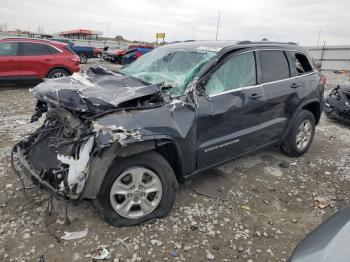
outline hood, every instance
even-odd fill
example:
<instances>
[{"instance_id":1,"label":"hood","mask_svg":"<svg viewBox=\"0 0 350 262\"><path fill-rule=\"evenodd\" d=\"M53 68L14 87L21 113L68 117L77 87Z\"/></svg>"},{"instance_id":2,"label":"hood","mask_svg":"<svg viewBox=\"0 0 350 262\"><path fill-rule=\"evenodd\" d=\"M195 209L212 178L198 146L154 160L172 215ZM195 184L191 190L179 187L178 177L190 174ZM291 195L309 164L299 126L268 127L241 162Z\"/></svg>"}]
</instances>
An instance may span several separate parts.
<instances>
[{"instance_id":1,"label":"hood","mask_svg":"<svg viewBox=\"0 0 350 262\"><path fill-rule=\"evenodd\" d=\"M160 89L159 85L152 85L130 76L124 76L99 67L92 67L85 73L76 73L69 77L54 79L49 79L33 88L33 94L38 100L77 111L84 112L99 113L108 110L116 108L121 104L136 99L150 96L154 94L159 93Z\"/></svg>"}]
</instances>

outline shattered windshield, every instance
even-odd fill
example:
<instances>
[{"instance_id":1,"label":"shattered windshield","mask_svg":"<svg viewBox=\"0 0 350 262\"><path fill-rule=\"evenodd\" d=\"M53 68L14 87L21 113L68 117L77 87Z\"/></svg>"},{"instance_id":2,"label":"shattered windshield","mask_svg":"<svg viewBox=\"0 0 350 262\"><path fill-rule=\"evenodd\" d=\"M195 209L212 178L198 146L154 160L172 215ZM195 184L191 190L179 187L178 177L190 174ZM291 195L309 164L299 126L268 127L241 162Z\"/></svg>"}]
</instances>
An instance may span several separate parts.
<instances>
[{"instance_id":1,"label":"shattered windshield","mask_svg":"<svg viewBox=\"0 0 350 262\"><path fill-rule=\"evenodd\" d=\"M121 71L126 75L130 75L152 84L157 84L162 82L172 87L167 91L172 95L177 96L181 95L189 81L195 76L197 75L200 70L210 59L216 55L216 53L211 51L181 49L159 48L147 54L146 54Z\"/></svg>"}]
</instances>

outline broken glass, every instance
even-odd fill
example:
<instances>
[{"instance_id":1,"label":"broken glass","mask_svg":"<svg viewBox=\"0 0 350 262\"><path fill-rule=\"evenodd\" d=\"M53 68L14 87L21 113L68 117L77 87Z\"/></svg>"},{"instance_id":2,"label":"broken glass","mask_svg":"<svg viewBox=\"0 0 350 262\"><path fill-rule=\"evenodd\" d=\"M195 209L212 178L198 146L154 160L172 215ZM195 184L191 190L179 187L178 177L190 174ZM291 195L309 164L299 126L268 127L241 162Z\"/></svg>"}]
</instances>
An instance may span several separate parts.
<instances>
[{"instance_id":1,"label":"broken glass","mask_svg":"<svg viewBox=\"0 0 350 262\"><path fill-rule=\"evenodd\" d=\"M195 77L203 66L213 57L217 54L214 52L210 51L167 48L163 47L164 48L159 48L143 56L127 67L123 69L123 73L140 79L146 82L153 84L163 83L173 87L167 91L172 95L177 96L181 95L189 81Z\"/></svg>"}]
</instances>

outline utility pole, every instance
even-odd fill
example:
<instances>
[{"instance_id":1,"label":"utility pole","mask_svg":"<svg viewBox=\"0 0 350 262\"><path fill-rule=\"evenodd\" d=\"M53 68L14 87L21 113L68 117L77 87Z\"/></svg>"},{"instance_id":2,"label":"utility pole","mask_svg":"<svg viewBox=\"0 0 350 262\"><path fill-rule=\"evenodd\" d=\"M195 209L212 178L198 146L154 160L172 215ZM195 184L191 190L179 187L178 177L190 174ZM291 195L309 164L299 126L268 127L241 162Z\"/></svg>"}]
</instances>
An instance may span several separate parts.
<instances>
[{"instance_id":1,"label":"utility pole","mask_svg":"<svg viewBox=\"0 0 350 262\"><path fill-rule=\"evenodd\" d=\"M218 13L218 18L217 25L216 36L216 40L218 40L218 33L220 22L220 17L221 15L219 10Z\"/></svg>"},{"instance_id":2,"label":"utility pole","mask_svg":"<svg viewBox=\"0 0 350 262\"><path fill-rule=\"evenodd\" d=\"M107 23L107 41L108 39L108 31L109 23Z\"/></svg>"},{"instance_id":3,"label":"utility pole","mask_svg":"<svg viewBox=\"0 0 350 262\"><path fill-rule=\"evenodd\" d=\"M318 37L317 41L316 48L318 47L321 33L321 28L319 28Z\"/></svg>"}]
</instances>

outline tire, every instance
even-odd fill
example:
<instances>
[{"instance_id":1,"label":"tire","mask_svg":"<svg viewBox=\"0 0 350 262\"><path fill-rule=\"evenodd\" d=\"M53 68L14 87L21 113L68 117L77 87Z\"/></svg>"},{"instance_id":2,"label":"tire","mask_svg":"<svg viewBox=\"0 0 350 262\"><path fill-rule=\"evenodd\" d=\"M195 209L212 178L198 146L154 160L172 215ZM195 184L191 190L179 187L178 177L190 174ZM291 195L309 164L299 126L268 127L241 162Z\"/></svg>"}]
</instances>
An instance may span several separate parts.
<instances>
[{"instance_id":1,"label":"tire","mask_svg":"<svg viewBox=\"0 0 350 262\"><path fill-rule=\"evenodd\" d=\"M88 59L86 54L84 53L79 53L80 63L83 64L87 63L87 61Z\"/></svg>"},{"instance_id":2,"label":"tire","mask_svg":"<svg viewBox=\"0 0 350 262\"><path fill-rule=\"evenodd\" d=\"M57 78L59 78L69 76L69 74L66 70L62 69L54 69L50 71L47 77L52 79Z\"/></svg>"},{"instance_id":3,"label":"tire","mask_svg":"<svg viewBox=\"0 0 350 262\"><path fill-rule=\"evenodd\" d=\"M308 150L312 143L315 132L315 117L310 111L306 110L301 110L296 118L295 123L280 146L281 151L286 155L292 157L298 157L304 154ZM307 141L302 140L304 139L299 139L298 143L298 135L304 132L299 130L303 126L305 130L307 129L305 123L310 123L310 132L305 132L307 135L300 137L310 137Z\"/></svg>"},{"instance_id":4,"label":"tire","mask_svg":"<svg viewBox=\"0 0 350 262\"><path fill-rule=\"evenodd\" d=\"M92 202L101 217L109 224L116 227L122 227L133 226L152 221L165 216L169 213L173 205L178 185L174 172L168 162L159 154L153 151L143 153L124 158L114 160L105 177L96 199ZM116 202L119 196L120 195L114 195L114 186L124 179L127 175L124 175L138 168L144 168L149 170L158 177L161 183L161 187L162 191L159 200L155 197L152 201L159 201L154 210L146 214L133 217L126 217L124 212L121 216L121 211L117 212L113 205L116 207ZM127 204L122 204L119 206L125 206L130 202L135 203L134 196L137 192L133 192L131 197L123 196L122 197ZM144 211L140 208L141 211L137 210L128 212L130 216ZM138 194L140 202L145 200L143 196ZM132 208L130 210L138 206L133 204ZM130 181L130 185L133 185L134 181ZM128 189L132 188L127 185ZM146 198L151 194L150 192ZM153 177L151 181L153 183Z\"/></svg>"},{"instance_id":5,"label":"tire","mask_svg":"<svg viewBox=\"0 0 350 262\"><path fill-rule=\"evenodd\" d=\"M101 53L97 53L96 57L99 59L103 58L102 57L102 54Z\"/></svg>"}]
</instances>

